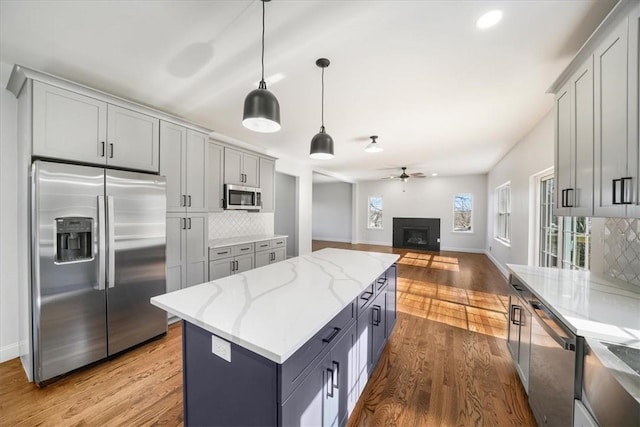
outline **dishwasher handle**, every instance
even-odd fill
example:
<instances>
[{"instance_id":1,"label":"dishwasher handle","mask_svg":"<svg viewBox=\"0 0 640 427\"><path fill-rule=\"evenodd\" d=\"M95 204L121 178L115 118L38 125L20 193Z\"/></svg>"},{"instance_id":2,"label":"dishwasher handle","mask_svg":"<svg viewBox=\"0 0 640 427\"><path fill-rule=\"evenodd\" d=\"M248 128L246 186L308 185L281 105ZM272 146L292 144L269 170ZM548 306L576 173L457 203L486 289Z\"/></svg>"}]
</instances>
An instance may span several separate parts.
<instances>
[{"instance_id":1,"label":"dishwasher handle","mask_svg":"<svg viewBox=\"0 0 640 427\"><path fill-rule=\"evenodd\" d=\"M535 315L538 319L541 325L549 335L555 341L565 350L572 351L576 351L576 340L575 335L564 326L559 319L543 305L536 301L530 301L530 304L533 309ZM558 333L559 328L567 336L563 336ZM551 322L554 326L550 325Z\"/></svg>"}]
</instances>

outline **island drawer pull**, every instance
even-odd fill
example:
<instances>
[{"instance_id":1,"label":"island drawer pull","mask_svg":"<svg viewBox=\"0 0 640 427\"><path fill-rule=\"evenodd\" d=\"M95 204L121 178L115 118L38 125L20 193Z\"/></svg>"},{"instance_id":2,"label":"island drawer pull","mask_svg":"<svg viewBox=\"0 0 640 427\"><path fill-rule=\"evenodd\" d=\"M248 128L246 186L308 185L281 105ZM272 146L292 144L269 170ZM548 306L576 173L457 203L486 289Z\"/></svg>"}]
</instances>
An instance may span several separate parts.
<instances>
[{"instance_id":1,"label":"island drawer pull","mask_svg":"<svg viewBox=\"0 0 640 427\"><path fill-rule=\"evenodd\" d=\"M373 308L372 315L375 316L372 320L374 326L379 326L381 322L381 306L377 305L374 305Z\"/></svg>"},{"instance_id":2,"label":"island drawer pull","mask_svg":"<svg viewBox=\"0 0 640 427\"><path fill-rule=\"evenodd\" d=\"M334 388L334 372L331 368L327 368L327 382L328 384L326 385L327 389L327 397L333 398L334 396L333 390Z\"/></svg>"},{"instance_id":3,"label":"island drawer pull","mask_svg":"<svg viewBox=\"0 0 640 427\"><path fill-rule=\"evenodd\" d=\"M341 328L334 327L333 330L333 331L329 337L321 339L325 343L329 343L338 335L341 330Z\"/></svg>"}]
</instances>

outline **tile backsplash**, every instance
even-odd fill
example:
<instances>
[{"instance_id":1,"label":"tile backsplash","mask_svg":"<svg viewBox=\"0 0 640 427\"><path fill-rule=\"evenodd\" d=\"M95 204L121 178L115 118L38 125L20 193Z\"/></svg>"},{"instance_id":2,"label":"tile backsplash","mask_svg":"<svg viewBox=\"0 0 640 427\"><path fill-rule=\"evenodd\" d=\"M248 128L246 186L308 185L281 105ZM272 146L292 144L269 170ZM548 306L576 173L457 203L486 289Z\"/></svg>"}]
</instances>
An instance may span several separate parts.
<instances>
[{"instance_id":1,"label":"tile backsplash","mask_svg":"<svg viewBox=\"0 0 640 427\"><path fill-rule=\"evenodd\" d=\"M605 223L604 232L604 273L618 279L640 286L640 219L622 218L618 219L607 219Z\"/></svg>"},{"instance_id":2,"label":"tile backsplash","mask_svg":"<svg viewBox=\"0 0 640 427\"><path fill-rule=\"evenodd\" d=\"M224 211L219 213L209 213L209 239L214 239L253 235L274 234L274 213L261 213L242 211Z\"/></svg>"}]
</instances>

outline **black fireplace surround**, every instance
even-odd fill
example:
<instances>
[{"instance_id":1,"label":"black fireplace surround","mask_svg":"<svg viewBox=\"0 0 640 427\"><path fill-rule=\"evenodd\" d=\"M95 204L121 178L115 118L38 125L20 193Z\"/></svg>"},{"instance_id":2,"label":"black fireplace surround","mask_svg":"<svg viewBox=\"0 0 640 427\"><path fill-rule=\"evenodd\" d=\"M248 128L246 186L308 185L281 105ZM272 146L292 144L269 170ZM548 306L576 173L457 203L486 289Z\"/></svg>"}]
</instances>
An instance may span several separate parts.
<instances>
[{"instance_id":1,"label":"black fireplace surround","mask_svg":"<svg viewBox=\"0 0 640 427\"><path fill-rule=\"evenodd\" d=\"M432 251L440 251L440 218L393 218L393 247L425 250Z\"/></svg>"}]
</instances>

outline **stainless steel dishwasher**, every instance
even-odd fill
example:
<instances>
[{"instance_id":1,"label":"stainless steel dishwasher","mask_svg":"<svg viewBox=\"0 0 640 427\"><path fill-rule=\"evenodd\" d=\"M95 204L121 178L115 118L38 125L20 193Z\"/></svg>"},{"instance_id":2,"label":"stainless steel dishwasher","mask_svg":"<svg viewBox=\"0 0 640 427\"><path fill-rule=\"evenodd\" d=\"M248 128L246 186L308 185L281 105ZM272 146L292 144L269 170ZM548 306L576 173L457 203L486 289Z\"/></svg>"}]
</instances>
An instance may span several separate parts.
<instances>
[{"instance_id":1,"label":"stainless steel dishwasher","mask_svg":"<svg viewBox=\"0 0 640 427\"><path fill-rule=\"evenodd\" d=\"M581 385L582 363L581 359L582 339L574 334L547 308L535 297L530 299L530 306L532 314L530 376L529 389L529 401L539 426L559 426L564 427L573 425L573 414L574 398L579 398L580 388L576 391L576 378Z\"/></svg>"}]
</instances>

